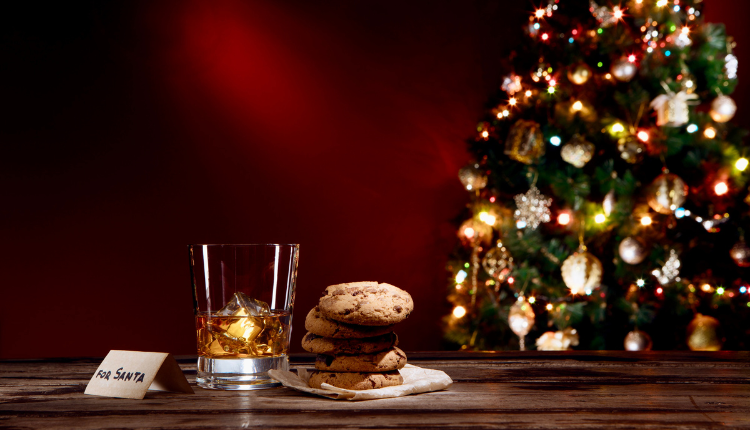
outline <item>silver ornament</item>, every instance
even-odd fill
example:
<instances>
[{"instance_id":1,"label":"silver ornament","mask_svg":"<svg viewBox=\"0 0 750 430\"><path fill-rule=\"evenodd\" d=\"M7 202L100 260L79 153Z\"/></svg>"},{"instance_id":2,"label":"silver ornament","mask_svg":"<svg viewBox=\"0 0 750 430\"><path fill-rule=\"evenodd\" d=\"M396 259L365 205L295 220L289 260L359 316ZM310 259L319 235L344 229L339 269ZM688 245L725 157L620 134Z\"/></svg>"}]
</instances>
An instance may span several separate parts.
<instances>
[{"instance_id":1,"label":"silver ornament","mask_svg":"<svg viewBox=\"0 0 750 430\"><path fill-rule=\"evenodd\" d=\"M624 82L628 82L634 77L637 72L637 66L626 58L622 58L617 60L612 64L611 68L611 72L614 77L618 80Z\"/></svg>"},{"instance_id":2,"label":"silver ornament","mask_svg":"<svg viewBox=\"0 0 750 430\"><path fill-rule=\"evenodd\" d=\"M736 113L737 107L734 101L729 97L725 95L721 95L712 101L710 112L710 115L713 120L720 123L724 123L730 121Z\"/></svg>"},{"instance_id":3,"label":"silver ornament","mask_svg":"<svg viewBox=\"0 0 750 430\"><path fill-rule=\"evenodd\" d=\"M593 156L595 148L593 144L584 140L584 138L576 134L571 140L571 141L563 146L561 150L561 156L563 160L578 168L582 168Z\"/></svg>"},{"instance_id":4,"label":"silver ornament","mask_svg":"<svg viewBox=\"0 0 750 430\"><path fill-rule=\"evenodd\" d=\"M677 255L677 251L671 248L669 257L662 268L653 270L652 273L661 285L667 285L674 281L679 281L679 270L681 263Z\"/></svg>"},{"instance_id":5,"label":"silver ornament","mask_svg":"<svg viewBox=\"0 0 750 430\"><path fill-rule=\"evenodd\" d=\"M595 1L591 0L589 9L592 14L599 23L602 28L606 28L616 23L618 19L616 18L613 10L608 7L604 6L599 6ZM616 6L619 9L620 8Z\"/></svg>"},{"instance_id":6,"label":"silver ornament","mask_svg":"<svg viewBox=\"0 0 750 430\"><path fill-rule=\"evenodd\" d=\"M622 159L631 164L637 163L641 161L645 152L645 146L637 137L630 135L618 139L618 148Z\"/></svg>"},{"instance_id":7,"label":"silver ornament","mask_svg":"<svg viewBox=\"0 0 750 430\"><path fill-rule=\"evenodd\" d=\"M496 246L491 248L485 255L482 261L482 266L489 275L499 281L503 281L513 268L513 258L505 246L503 246L502 242L498 241Z\"/></svg>"},{"instance_id":8,"label":"silver ornament","mask_svg":"<svg viewBox=\"0 0 750 430\"><path fill-rule=\"evenodd\" d=\"M484 171L480 168L479 164L470 164L460 169L458 176L461 182L467 190L478 190L486 187L487 181L487 176Z\"/></svg>"},{"instance_id":9,"label":"silver ornament","mask_svg":"<svg viewBox=\"0 0 750 430\"><path fill-rule=\"evenodd\" d=\"M615 193L614 190L610 190L605 196L602 205L605 216L610 216L613 210L616 203Z\"/></svg>"},{"instance_id":10,"label":"silver ornament","mask_svg":"<svg viewBox=\"0 0 750 430\"><path fill-rule=\"evenodd\" d=\"M555 332L546 332L543 334L536 340L537 350L544 351L569 350L571 346L577 346L579 343L579 338L576 330L572 328L568 328L564 330Z\"/></svg>"},{"instance_id":11,"label":"silver ornament","mask_svg":"<svg viewBox=\"0 0 750 430\"><path fill-rule=\"evenodd\" d=\"M647 248L638 240L632 237L628 237L623 239L619 246L619 254L622 260L627 263L633 265L641 263L647 255Z\"/></svg>"},{"instance_id":12,"label":"silver ornament","mask_svg":"<svg viewBox=\"0 0 750 430\"><path fill-rule=\"evenodd\" d=\"M535 314L531 306L523 297L521 297L510 307L509 314L509 325L511 329L517 336L522 337L529 333L534 324Z\"/></svg>"},{"instance_id":13,"label":"silver ornament","mask_svg":"<svg viewBox=\"0 0 750 430\"><path fill-rule=\"evenodd\" d=\"M594 256L586 251L582 248L566 259L561 266L561 272L564 283L570 290L572 295L581 294L589 294L600 285L603 271L601 262Z\"/></svg>"},{"instance_id":14,"label":"silver ornament","mask_svg":"<svg viewBox=\"0 0 750 430\"><path fill-rule=\"evenodd\" d=\"M678 127L686 124L689 120L690 109L689 108L690 102L699 98L696 94L683 91L676 93L669 91L665 94L661 94L654 99L649 105L657 112L657 119L656 124L659 126L667 126Z\"/></svg>"},{"instance_id":15,"label":"silver ornament","mask_svg":"<svg viewBox=\"0 0 750 430\"><path fill-rule=\"evenodd\" d=\"M647 351L651 350L652 346L652 342L650 336L646 333L635 329L627 334L624 340L624 346L625 350L630 351Z\"/></svg>"},{"instance_id":16,"label":"silver ornament","mask_svg":"<svg viewBox=\"0 0 750 430\"><path fill-rule=\"evenodd\" d=\"M743 238L731 248L730 253L731 258L732 258L737 266L742 267L750 267L750 249L745 242Z\"/></svg>"},{"instance_id":17,"label":"silver ornament","mask_svg":"<svg viewBox=\"0 0 750 430\"><path fill-rule=\"evenodd\" d=\"M549 222L551 213L549 209L553 199L548 198L539 191L533 184L527 193L516 195L514 198L517 208L514 213L514 217L518 228L528 227L535 230L541 223Z\"/></svg>"},{"instance_id":18,"label":"silver ornament","mask_svg":"<svg viewBox=\"0 0 750 430\"><path fill-rule=\"evenodd\" d=\"M664 214L671 214L678 208L682 206L688 194L688 187L680 177L674 174L666 173L657 177L648 188L648 205L657 212Z\"/></svg>"},{"instance_id":19,"label":"silver ornament","mask_svg":"<svg viewBox=\"0 0 750 430\"><path fill-rule=\"evenodd\" d=\"M728 54L725 58L725 65L726 77L729 79L737 79L738 61L737 57L732 54Z\"/></svg>"}]
</instances>

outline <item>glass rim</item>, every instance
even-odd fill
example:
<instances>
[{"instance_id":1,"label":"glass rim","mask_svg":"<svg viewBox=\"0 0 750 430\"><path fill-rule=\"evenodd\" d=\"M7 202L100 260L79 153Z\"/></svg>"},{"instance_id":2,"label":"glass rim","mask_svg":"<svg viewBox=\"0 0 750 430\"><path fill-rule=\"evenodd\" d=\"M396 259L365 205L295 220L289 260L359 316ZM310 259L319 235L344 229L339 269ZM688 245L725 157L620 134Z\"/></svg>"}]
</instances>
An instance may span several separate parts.
<instances>
[{"instance_id":1,"label":"glass rim","mask_svg":"<svg viewBox=\"0 0 750 430\"><path fill-rule=\"evenodd\" d=\"M301 244L283 243L251 244L232 244L210 243L195 243L193 244L189 244L186 246L259 246L257 247L264 246L284 246L299 247Z\"/></svg>"}]
</instances>

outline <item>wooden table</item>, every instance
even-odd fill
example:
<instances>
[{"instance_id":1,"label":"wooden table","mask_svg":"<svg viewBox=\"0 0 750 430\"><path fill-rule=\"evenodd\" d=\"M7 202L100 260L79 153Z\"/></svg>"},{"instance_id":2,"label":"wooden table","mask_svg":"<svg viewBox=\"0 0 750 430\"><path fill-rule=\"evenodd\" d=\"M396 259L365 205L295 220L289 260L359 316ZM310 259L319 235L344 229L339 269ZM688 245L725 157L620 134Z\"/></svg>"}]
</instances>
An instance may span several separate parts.
<instances>
[{"instance_id":1,"label":"wooden table","mask_svg":"<svg viewBox=\"0 0 750 430\"><path fill-rule=\"evenodd\" d=\"M143 401L86 396L82 392L101 359L0 360L0 428L191 428L369 428L576 428L750 428L750 352L693 353L687 352L651 352L643 353L570 351L566 352L514 352L477 354L446 352L409 354L411 364L444 370L455 382L448 390L393 399L359 402L327 400L284 388L239 392L211 391L195 387L196 395L150 392ZM196 369L194 357L178 359L190 382L194 383ZM293 356L293 365L309 365L313 361L310 355Z\"/></svg>"}]
</instances>

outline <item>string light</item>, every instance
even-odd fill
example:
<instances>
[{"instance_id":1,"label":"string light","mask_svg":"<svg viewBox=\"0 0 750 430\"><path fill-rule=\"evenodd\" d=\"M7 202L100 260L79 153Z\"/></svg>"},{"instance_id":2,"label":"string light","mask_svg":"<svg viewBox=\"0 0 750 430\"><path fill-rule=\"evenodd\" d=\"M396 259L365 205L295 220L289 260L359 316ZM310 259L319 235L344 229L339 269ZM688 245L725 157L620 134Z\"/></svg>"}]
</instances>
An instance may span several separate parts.
<instances>
[{"instance_id":1,"label":"string light","mask_svg":"<svg viewBox=\"0 0 750 430\"><path fill-rule=\"evenodd\" d=\"M595 222L598 224L605 222L606 218L604 214L597 214L595 217Z\"/></svg>"},{"instance_id":2,"label":"string light","mask_svg":"<svg viewBox=\"0 0 750 430\"><path fill-rule=\"evenodd\" d=\"M485 131L482 131L481 136L486 139L489 137L489 132L487 130L483 130Z\"/></svg>"},{"instance_id":3,"label":"string light","mask_svg":"<svg viewBox=\"0 0 750 430\"><path fill-rule=\"evenodd\" d=\"M656 290L656 294L661 295L663 293L663 289L662 287L658 287Z\"/></svg>"},{"instance_id":4,"label":"string light","mask_svg":"<svg viewBox=\"0 0 750 430\"><path fill-rule=\"evenodd\" d=\"M561 138L558 136L552 136L550 139L550 143L555 146L559 146L561 143Z\"/></svg>"},{"instance_id":5,"label":"string light","mask_svg":"<svg viewBox=\"0 0 750 430\"><path fill-rule=\"evenodd\" d=\"M466 227L463 232L466 237L470 239L474 237L475 235L475 230L471 227Z\"/></svg>"},{"instance_id":6,"label":"string light","mask_svg":"<svg viewBox=\"0 0 750 430\"><path fill-rule=\"evenodd\" d=\"M555 93L555 89L554 86L552 86L548 87L548 90L547 90L549 94L553 94Z\"/></svg>"},{"instance_id":7,"label":"string light","mask_svg":"<svg viewBox=\"0 0 750 430\"><path fill-rule=\"evenodd\" d=\"M456 306L453 310L453 316L457 318L461 318L466 315L466 309L462 306Z\"/></svg>"},{"instance_id":8,"label":"string light","mask_svg":"<svg viewBox=\"0 0 750 430\"><path fill-rule=\"evenodd\" d=\"M747 159L743 157L743 158L738 159L734 166L740 171L744 171L748 166L749 162L748 159Z\"/></svg>"},{"instance_id":9,"label":"string light","mask_svg":"<svg viewBox=\"0 0 750 430\"><path fill-rule=\"evenodd\" d=\"M558 216L557 220L560 225L568 225L570 222L571 217L570 216L567 212L563 212Z\"/></svg>"},{"instance_id":10,"label":"string light","mask_svg":"<svg viewBox=\"0 0 750 430\"><path fill-rule=\"evenodd\" d=\"M739 288L739 292L743 294L747 291L747 287L746 286L742 286Z\"/></svg>"},{"instance_id":11,"label":"string light","mask_svg":"<svg viewBox=\"0 0 750 430\"><path fill-rule=\"evenodd\" d=\"M716 290L716 293L719 295L723 295L725 291L726 290L722 287L718 287Z\"/></svg>"},{"instance_id":12,"label":"string light","mask_svg":"<svg viewBox=\"0 0 750 430\"><path fill-rule=\"evenodd\" d=\"M536 300L533 296L529 298L528 301L530 304L534 304Z\"/></svg>"},{"instance_id":13,"label":"string light","mask_svg":"<svg viewBox=\"0 0 750 430\"><path fill-rule=\"evenodd\" d=\"M646 226L648 226L652 224L652 220L650 216L643 216L640 221L641 225Z\"/></svg>"},{"instance_id":14,"label":"string light","mask_svg":"<svg viewBox=\"0 0 750 430\"><path fill-rule=\"evenodd\" d=\"M481 212L479 215L479 219L487 224L491 226L495 224L496 220L496 217L486 212Z\"/></svg>"},{"instance_id":15,"label":"string light","mask_svg":"<svg viewBox=\"0 0 750 430\"><path fill-rule=\"evenodd\" d=\"M605 79L610 80L612 77L613 76L609 73L608 73L605 75Z\"/></svg>"},{"instance_id":16,"label":"string light","mask_svg":"<svg viewBox=\"0 0 750 430\"><path fill-rule=\"evenodd\" d=\"M553 305L551 304L547 304L546 307L547 310L550 311L553 309Z\"/></svg>"},{"instance_id":17,"label":"string light","mask_svg":"<svg viewBox=\"0 0 750 430\"><path fill-rule=\"evenodd\" d=\"M697 131L699 127L695 124L690 124L689 126L688 124L686 131L691 134Z\"/></svg>"},{"instance_id":18,"label":"string light","mask_svg":"<svg viewBox=\"0 0 750 430\"><path fill-rule=\"evenodd\" d=\"M542 40L546 41L547 39L548 41L549 35L547 33L543 33L541 36Z\"/></svg>"},{"instance_id":19,"label":"string light","mask_svg":"<svg viewBox=\"0 0 750 430\"><path fill-rule=\"evenodd\" d=\"M515 281L514 277L509 277L507 280L508 284L513 285Z\"/></svg>"},{"instance_id":20,"label":"string light","mask_svg":"<svg viewBox=\"0 0 750 430\"><path fill-rule=\"evenodd\" d=\"M616 6L614 7L613 8L613 17L617 20L618 20L622 19L623 15L623 11L617 6Z\"/></svg>"},{"instance_id":21,"label":"string light","mask_svg":"<svg viewBox=\"0 0 750 430\"><path fill-rule=\"evenodd\" d=\"M639 287L643 287L645 284L645 280L643 279L639 279L636 281L636 285Z\"/></svg>"},{"instance_id":22,"label":"string light","mask_svg":"<svg viewBox=\"0 0 750 430\"><path fill-rule=\"evenodd\" d=\"M639 139L644 142L648 142L649 138L649 134L645 131L639 131L637 134L638 139Z\"/></svg>"},{"instance_id":23,"label":"string light","mask_svg":"<svg viewBox=\"0 0 750 430\"><path fill-rule=\"evenodd\" d=\"M577 112L577 111L581 111L583 109L583 105L581 101L576 101L571 107L572 111Z\"/></svg>"},{"instance_id":24,"label":"string light","mask_svg":"<svg viewBox=\"0 0 750 430\"><path fill-rule=\"evenodd\" d=\"M663 7L667 5L668 1L666 0L658 0L656 4L657 7Z\"/></svg>"},{"instance_id":25,"label":"string light","mask_svg":"<svg viewBox=\"0 0 750 430\"><path fill-rule=\"evenodd\" d=\"M634 63L636 60L636 56L634 54L630 54L628 57L628 61L631 63Z\"/></svg>"},{"instance_id":26,"label":"string light","mask_svg":"<svg viewBox=\"0 0 750 430\"><path fill-rule=\"evenodd\" d=\"M468 275L466 271L462 270L459 270L457 274L455 280L457 284L462 284L467 277L467 275Z\"/></svg>"},{"instance_id":27,"label":"string light","mask_svg":"<svg viewBox=\"0 0 750 430\"><path fill-rule=\"evenodd\" d=\"M543 9L537 9L535 12L535 17L539 19L543 17L545 14L545 10Z\"/></svg>"},{"instance_id":28,"label":"string light","mask_svg":"<svg viewBox=\"0 0 750 430\"><path fill-rule=\"evenodd\" d=\"M701 286L701 290L705 292L711 292L712 290L712 288L710 284L706 283Z\"/></svg>"},{"instance_id":29,"label":"string light","mask_svg":"<svg viewBox=\"0 0 750 430\"><path fill-rule=\"evenodd\" d=\"M728 187L726 183L727 182L722 181L720 182L719 182L715 185L714 190L717 196L721 196L727 193L728 191Z\"/></svg>"},{"instance_id":30,"label":"string light","mask_svg":"<svg viewBox=\"0 0 750 430\"><path fill-rule=\"evenodd\" d=\"M625 129L623 124L618 122L615 122L611 127L611 132L614 133L619 133L624 132Z\"/></svg>"},{"instance_id":31,"label":"string light","mask_svg":"<svg viewBox=\"0 0 750 430\"><path fill-rule=\"evenodd\" d=\"M509 105L514 106L517 104L517 101L515 97L511 97L509 100Z\"/></svg>"},{"instance_id":32,"label":"string light","mask_svg":"<svg viewBox=\"0 0 750 430\"><path fill-rule=\"evenodd\" d=\"M704 130L704 136L709 139L712 139L716 137L716 131L714 128L710 127L709 127Z\"/></svg>"}]
</instances>

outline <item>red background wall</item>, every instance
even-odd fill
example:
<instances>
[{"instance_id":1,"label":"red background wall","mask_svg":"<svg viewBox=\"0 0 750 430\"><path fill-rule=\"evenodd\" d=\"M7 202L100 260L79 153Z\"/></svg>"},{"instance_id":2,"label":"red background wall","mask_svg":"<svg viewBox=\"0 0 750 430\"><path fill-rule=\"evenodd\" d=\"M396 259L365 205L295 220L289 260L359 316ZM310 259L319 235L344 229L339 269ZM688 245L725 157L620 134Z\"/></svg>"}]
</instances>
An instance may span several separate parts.
<instances>
[{"instance_id":1,"label":"red background wall","mask_svg":"<svg viewBox=\"0 0 750 430\"><path fill-rule=\"evenodd\" d=\"M188 354L195 352L186 243L301 243L293 348L298 352L304 316L327 284L360 280L387 281L410 291L417 309L398 330L404 350L440 349L440 317L446 314L444 262L456 239L453 221L468 200L455 175L468 158L462 141L472 133L486 96L501 82L503 53L520 37L527 4L518 1L420 2L279 2L265 1L92 3L2 6L2 126L0 130L0 274L0 358L104 355L110 349L136 349ZM748 58L750 2L709 0L705 12L710 21L723 22L738 42L741 84L734 96L740 108L736 120L747 128L750 111L743 61Z\"/></svg>"}]
</instances>

